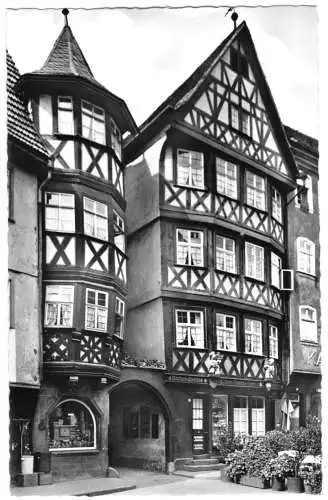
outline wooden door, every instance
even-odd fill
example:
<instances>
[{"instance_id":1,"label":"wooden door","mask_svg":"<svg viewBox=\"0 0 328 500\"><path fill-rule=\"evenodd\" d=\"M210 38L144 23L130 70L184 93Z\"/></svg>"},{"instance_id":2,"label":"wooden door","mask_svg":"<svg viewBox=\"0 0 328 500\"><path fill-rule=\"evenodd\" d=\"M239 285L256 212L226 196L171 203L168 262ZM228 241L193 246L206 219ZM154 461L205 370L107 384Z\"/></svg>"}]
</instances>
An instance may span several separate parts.
<instances>
[{"instance_id":1,"label":"wooden door","mask_svg":"<svg viewBox=\"0 0 328 500\"><path fill-rule=\"evenodd\" d=\"M208 403L206 397L198 397L192 399L192 442L193 454L206 454L208 451Z\"/></svg>"}]
</instances>

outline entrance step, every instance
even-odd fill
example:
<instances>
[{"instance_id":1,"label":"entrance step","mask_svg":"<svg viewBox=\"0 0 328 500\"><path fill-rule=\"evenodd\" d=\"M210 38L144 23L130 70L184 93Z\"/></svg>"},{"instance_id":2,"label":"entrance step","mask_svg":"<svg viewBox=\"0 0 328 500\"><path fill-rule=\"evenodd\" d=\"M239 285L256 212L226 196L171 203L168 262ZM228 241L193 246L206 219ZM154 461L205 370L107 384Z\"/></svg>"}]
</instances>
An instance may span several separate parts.
<instances>
[{"instance_id":1,"label":"entrance step","mask_svg":"<svg viewBox=\"0 0 328 500\"><path fill-rule=\"evenodd\" d=\"M209 458L203 459L195 458L189 462L191 463L189 464L196 465L210 465L219 463L217 458Z\"/></svg>"},{"instance_id":2,"label":"entrance step","mask_svg":"<svg viewBox=\"0 0 328 500\"><path fill-rule=\"evenodd\" d=\"M181 467L182 470L191 472L212 471L218 470L222 469L222 465L217 458L213 457L212 458L208 456L208 458L201 458L197 457L190 460Z\"/></svg>"}]
</instances>

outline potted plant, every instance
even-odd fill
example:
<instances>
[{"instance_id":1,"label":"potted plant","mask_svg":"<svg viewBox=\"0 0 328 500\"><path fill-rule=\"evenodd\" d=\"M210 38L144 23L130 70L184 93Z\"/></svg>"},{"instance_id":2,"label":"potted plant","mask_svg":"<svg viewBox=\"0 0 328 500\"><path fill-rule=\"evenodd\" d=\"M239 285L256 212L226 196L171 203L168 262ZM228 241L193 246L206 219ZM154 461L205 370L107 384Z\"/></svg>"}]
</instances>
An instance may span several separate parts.
<instances>
[{"instance_id":1,"label":"potted plant","mask_svg":"<svg viewBox=\"0 0 328 500\"><path fill-rule=\"evenodd\" d=\"M272 489L276 491L281 491L285 490L285 483L287 475L290 470L290 465L287 458L284 456L278 456L268 461L262 470L262 474L264 478L271 481Z\"/></svg>"},{"instance_id":2,"label":"potted plant","mask_svg":"<svg viewBox=\"0 0 328 500\"><path fill-rule=\"evenodd\" d=\"M243 452L244 451L238 450L234 452L229 454L226 458L226 462L228 465L226 469L225 468L225 473L229 480L234 482L239 483L240 479L242 475L246 474L245 459Z\"/></svg>"},{"instance_id":3,"label":"potted plant","mask_svg":"<svg viewBox=\"0 0 328 500\"><path fill-rule=\"evenodd\" d=\"M308 455L310 456L305 457L300 465L299 474L303 481L305 493L320 493L321 491L322 480L321 461L321 456L314 457L313 455Z\"/></svg>"},{"instance_id":4,"label":"potted plant","mask_svg":"<svg viewBox=\"0 0 328 500\"><path fill-rule=\"evenodd\" d=\"M293 450L286 450L278 453L278 456L284 457L286 461L286 467L287 487L288 491L295 493L299 493L303 492L303 481L299 474L299 470L300 466L303 456L299 451Z\"/></svg>"}]
</instances>

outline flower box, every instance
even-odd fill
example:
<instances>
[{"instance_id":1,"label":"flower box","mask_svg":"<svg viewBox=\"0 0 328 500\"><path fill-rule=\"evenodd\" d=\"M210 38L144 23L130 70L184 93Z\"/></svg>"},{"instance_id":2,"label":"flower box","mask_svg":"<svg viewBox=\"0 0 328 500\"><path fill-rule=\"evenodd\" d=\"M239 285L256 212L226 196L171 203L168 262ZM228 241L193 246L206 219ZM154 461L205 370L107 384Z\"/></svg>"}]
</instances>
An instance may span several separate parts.
<instances>
[{"instance_id":1,"label":"flower box","mask_svg":"<svg viewBox=\"0 0 328 500\"><path fill-rule=\"evenodd\" d=\"M253 487L263 489L269 488L270 486L268 481L259 477L257 477L246 475L240 476L240 480L239 484L241 485Z\"/></svg>"}]
</instances>

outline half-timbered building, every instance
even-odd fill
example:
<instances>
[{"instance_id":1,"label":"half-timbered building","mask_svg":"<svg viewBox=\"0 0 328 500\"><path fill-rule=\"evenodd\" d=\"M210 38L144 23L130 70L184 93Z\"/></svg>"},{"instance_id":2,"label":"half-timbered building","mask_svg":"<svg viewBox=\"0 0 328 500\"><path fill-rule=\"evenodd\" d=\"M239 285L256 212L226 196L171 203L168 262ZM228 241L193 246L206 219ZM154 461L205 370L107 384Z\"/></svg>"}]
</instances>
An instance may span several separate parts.
<instances>
[{"instance_id":1,"label":"half-timbered building","mask_svg":"<svg viewBox=\"0 0 328 500\"><path fill-rule=\"evenodd\" d=\"M260 435L280 423L280 401L289 373L289 296L294 284L289 260L287 203L296 186L297 168L271 92L262 69L247 25L242 21L181 86L176 89L140 127L139 132L125 141L124 152L127 164L127 191L129 302L126 348L133 354L161 361L166 368L153 374L154 381L163 388L173 410L172 460L177 464L190 457L220 451L217 444L222 429L231 426L234 432ZM131 429L143 423L131 405ZM128 441L133 434L122 430L122 440Z\"/></svg>"},{"instance_id":2,"label":"half-timbered building","mask_svg":"<svg viewBox=\"0 0 328 500\"><path fill-rule=\"evenodd\" d=\"M72 32L67 20L68 11L64 9L65 24L48 57L41 69L22 76L19 85L38 129L46 144L53 169L52 174L42 188L42 228L44 236L42 249L43 281L42 332L43 358L43 382L34 418L33 451L51 457L53 479L84 474L105 474L108 462L109 401L107 388L119 380L122 343L124 333L127 289L126 272L124 168L121 144L123 134L136 132L136 125L124 101L97 82Z\"/></svg>"}]
</instances>

